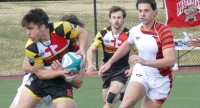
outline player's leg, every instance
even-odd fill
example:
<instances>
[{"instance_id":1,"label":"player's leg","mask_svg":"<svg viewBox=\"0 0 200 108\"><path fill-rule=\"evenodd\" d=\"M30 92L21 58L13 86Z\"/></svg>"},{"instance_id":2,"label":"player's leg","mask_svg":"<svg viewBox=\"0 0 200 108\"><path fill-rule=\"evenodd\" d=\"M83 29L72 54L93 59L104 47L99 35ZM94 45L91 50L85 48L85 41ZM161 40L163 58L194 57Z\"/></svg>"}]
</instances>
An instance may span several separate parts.
<instances>
[{"instance_id":1,"label":"player's leg","mask_svg":"<svg viewBox=\"0 0 200 108\"><path fill-rule=\"evenodd\" d=\"M22 91L21 95L19 101L19 102L17 106L17 108L34 108L36 105L40 100L38 100L42 98L38 98L38 99L31 97L35 94L31 95L30 94L23 90Z\"/></svg>"},{"instance_id":2,"label":"player's leg","mask_svg":"<svg viewBox=\"0 0 200 108\"><path fill-rule=\"evenodd\" d=\"M117 93L115 97L114 103L116 103L118 101L123 99L124 93L125 91L124 90L125 88L124 87L128 79L128 77L126 77L125 72L128 68L129 70L129 67L123 67L125 68L121 68L113 71L115 73L112 73L112 75L111 79L112 77L111 81L112 79L111 86L113 89L117 88ZM113 82L115 82L116 81L115 85Z\"/></svg>"},{"instance_id":3,"label":"player's leg","mask_svg":"<svg viewBox=\"0 0 200 108\"><path fill-rule=\"evenodd\" d=\"M103 88L102 91L103 98L104 104L106 103L106 99L109 87L105 88Z\"/></svg>"},{"instance_id":4,"label":"player's leg","mask_svg":"<svg viewBox=\"0 0 200 108\"><path fill-rule=\"evenodd\" d=\"M145 96L146 92L144 87L140 82L134 81L130 81L127 86L124 96L122 103L120 104L120 108L133 108L137 102Z\"/></svg>"},{"instance_id":5,"label":"player's leg","mask_svg":"<svg viewBox=\"0 0 200 108\"><path fill-rule=\"evenodd\" d=\"M44 103L43 104L42 100L38 102L34 108L40 108Z\"/></svg>"},{"instance_id":6,"label":"player's leg","mask_svg":"<svg viewBox=\"0 0 200 108\"><path fill-rule=\"evenodd\" d=\"M140 108L161 108L162 106L162 104L159 104L155 102L148 98L148 96L146 96L142 104L142 107Z\"/></svg>"},{"instance_id":7,"label":"player's leg","mask_svg":"<svg viewBox=\"0 0 200 108\"><path fill-rule=\"evenodd\" d=\"M42 88L40 86L42 82L42 80L38 78L35 74L31 74L25 84L23 88L22 92L20 96L19 103L18 102L17 108L34 108L38 102L42 99L41 97L46 94L40 94L44 92Z\"/></svg>"},{"instance_id":8,"label":"player's leg","mask_svg":"<svg viewBox=\"0 0 200 108\"><path fill-rule=\"evenodd\" d=\"M42 100L36 105L38 106L38 104L44 104L49 108L55 108L53 106L52 99L50 95L47 96L42 98ZM36 108L40 108L41 107L34 107Z\"/></svg>"},{"instance_id":9,"label":"player's leg","mask_svg":"<svg viewBox=\"0 0 200 108\"><path fill-rule=\"evenodd\" d=\"M123 100L120 106L120 108L133 108L139 100L140 100L146 95L146 91L150 90L149 89L149 88L146 82L146 75L144 71L139 66L135 65L133 69L133 71L129 82L126 89Z\"/></svg>"},{"instance_id":10,"label":"player's leg","mask_svg":"<svg viewBox=\"0 0 200 108\"><path fill-rule=\"evenodd\" d=\"M20 87L19 86L17 94L16 95L11 105L10 104L10 108L16 108L21 94L22 90L19 90L19 89L23 89Z\"/></svg>"},{"instance_id":11,"label":"player's leg","mask_svg":"<svg viewBox=\"0 0 200 108\"><path fill-rule=\"evenodd\" d=\"M171 90L172 84L172 78L170 78L167 76L160 78L149 77L148 80L148 85L149 85L151 89L147 92L147 96L145 98L143 102L142 108L150 108L148 107L155 108L161 108L161 107L164 103L168 96Z\"/></svg>"},{"instance_id":12,"label":"player's leg","mask_svg":"<svg viewBox=\"0 0 200 108\"><path fill-rule=\"evenodd\" d=\"M114 101L115 102L120 101L118 100L122 101L125 93L125 89L124 87L116 97Z\"/></svg>"},{"instance_id":13,"label":"player's leg","mask_svg":"<svg viewBox=\"0 0 200 108\"><path fill-rule=\"evenodd\" d=\"M107 93L106 100L106 104L105 102L104 108L113 108L114 106L114 104L116 100L115 100L117 95L119 95L120 91L124 88L124 84L120 83L122 82L116 81L112 81L110 85L109 89Z\"/></svg>"},{"instance_id":14,"label":"player's leg","mask_svg":"<svg viewBox=\"0 0 200 108\"><path fill-rule=\"evenodd\" d=\"M121 90L119 96L119 100L122 101L125 93L125 88Z\"/></svg>"},{"instance_id":15,"label":"player's leg","mask_svg":"<svg viewBox=\"0 0 200 108\"><path fill-rule=\"evenodd\" d=\"M27 75L24 75L22 82L22 83L19 88L18 87L17 93L13 101L10 106L10 108L16 108L21 94L22 90L23 86L24 88L25 82L29 79L27 78L31 75L29 74L25 74Z\"/></svg>"},{"instance_id":16,"label":"player's leg","mask_svg":"<svg viewBox=\"0 0 200 108\"><path fill-rule=\"evenodd\" d=\"M77 106L73 100L73 99L65 97L61 97L53 100L54 108L77 108Z\"/></svg>"},{"instance_id":17,"label":"player's leg","mask_svg":"<svg viewBox=\"0 0 200 108\"><path fill-rule=\"evenodd\" d=\"M102 77L103 83L102 88L102 92L104 104L106 103L106 99L110 85L111 81L111 76L109 72L111 71L109 69L107 72L103 73Z\"/></svg>"}]
</instances>

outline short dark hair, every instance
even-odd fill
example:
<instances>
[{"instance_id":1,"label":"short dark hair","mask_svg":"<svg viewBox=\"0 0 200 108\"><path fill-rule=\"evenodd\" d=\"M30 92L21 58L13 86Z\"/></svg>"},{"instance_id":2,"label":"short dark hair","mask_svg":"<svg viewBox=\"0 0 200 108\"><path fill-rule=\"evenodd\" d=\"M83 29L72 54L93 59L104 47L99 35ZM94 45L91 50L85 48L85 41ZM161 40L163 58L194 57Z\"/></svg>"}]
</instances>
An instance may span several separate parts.
<instances>
[{"instance_id":1,"label":"short dark hair","mask_svg":"<svg viewBox=\"0 0 200 108\"><path fill-rule=\"evenodd\" d=\"M124 19L126 16L126 12L124 8L118 6L115 6L111 7L109 12L109 16L111 19L111 14L115 12L122 11L123 17Z\"/></svg>"},{"instance_id":2,"label":"short dark hair","mask_svg":"<svg viewBox=\"0 0 200 108\"><path fill-rule=\"evenodd\" d=\"M47 28L49 27L48 23L49 19L48 15L43 10L39 8L34 8L36 9L31 9L23 18L21 22L22 26L25 27L31 22L33 22L33 23L38 25L39 28L43 23Z\"/></svg>"},{"instance_id":3,"label":"short dark hair","mask_svg":"<svg viewBox=\"0 0 200 108\"><path fill-rule=\"evenodd\" d=\"M150 5L153 11L155 11L157 8L157 4L155 0L137 0L136 5L137 10L138 9L138 5L142 3L146 3Z\"/></svg>"},{"instance_id":4,"label":"short dark hair","mask_svg":"<svg viewBox=\"0 0 200 108\"><path fill-rule=\"evenodd\" d=\"M75 24L83 28L84 27L84 23L81 22L76 15L71 14L69 15L64 15L63 18L62 16L60 20L62 21L66 21L71 23L74 24Z\"/></svg>"}]
</instances>

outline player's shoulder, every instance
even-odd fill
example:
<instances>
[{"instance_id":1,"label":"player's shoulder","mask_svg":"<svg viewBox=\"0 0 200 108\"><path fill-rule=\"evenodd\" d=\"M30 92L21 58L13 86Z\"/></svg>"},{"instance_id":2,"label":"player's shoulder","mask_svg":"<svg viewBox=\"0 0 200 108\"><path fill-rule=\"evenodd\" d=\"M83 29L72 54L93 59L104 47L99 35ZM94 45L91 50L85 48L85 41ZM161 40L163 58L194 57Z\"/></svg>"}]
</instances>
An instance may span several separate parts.
<instances>
[{"instance_id":1,"label":"player's shoulder","mask_svg":"<svg viewBox=\"0 0 200 108\"><path fill-rule=\"evenodd\" d=\"M100 32L105 31L111 31L111 26L107 26L109 27L105 27L100 30Z\"/></svg>"},{"instance_id":2,"label":"player's shoulder","mask_svg":"<svg viewBox=\"0 0 200 108\"><path fill-rule=\"evenodd\" d=\"M26 44L25 49L28 50L32 52L38 53L38 48L35 42L34 42L30 39L29 38Z\"/></svg>"},{"instance_id":3,"label":"player's shoulder","mask_svg":"<svg viewBox=\"0 0 200 108\"><path fill-rule=\"evenodd\" d=\"M138 29L139 31L142 26L142 23L141 23L137 25L132 27L129 31L131 33L132 32L136 32Z\"/></svg>"},{"instance_id":4,"label":"player's shoulder","mask_svg":"<svg viewBox=\"0 0 200 108\"><path fill-rule=\"evenodd\" d=\"M125 27L124 28L123 32L128 35L129 35L129 29Z\"/></svg>"},{"instance_id":5,"label":"player's shoulder","mask_svg":"<svg viewBox=\"0 0 200 108\"><path fill-rule=\"evenodd\" d=\"M171 28L169 26L161 22L156 22L155 27L158 28Z\"/></svg>"},{"instance_id":6,"label":"player's shoulder","mask_svg":"<svg viewBox=\"0 0 200 108\"><path fill-rule=\"evenodd\" d=\"M57 31L61 31L65 29L73 30L74 29L78 26L76 25L66 21L61 21L57 22L49 23L49 26L50 32Z\"/></svg>"},{"instance_id":7,"label":"player's shoulder","mask_svg":"<svg viewBox=\"0 0 200 108\"><path fill-rule=\"evenodd\" d=\"M155 29L159 34L163 34L163 32L171 32L170 27L169 26L165 24L160 22L156 22L155 27Z\"/></svg>"},{"instance_id":8,"label":"player's shoulder","mask_svg":"<svg viewBox=\"0 0 200 108\"><path fill-rule=\"evenodd\" d=\"M129 32L129 29L126 27L125 26L123 31L125 32Z\"/></svg>"},{"instance_id":9,"label":"player's shoulder","mask_svg":"<svg viewBox=\"0 0 200 108\"><path fill-rule=\"evenodd\" d=\"M100 30L99 33L103 36L109 32L111 31L111 26L107 26L109 27L106 27Z\"/></svg>"}]
</instances>

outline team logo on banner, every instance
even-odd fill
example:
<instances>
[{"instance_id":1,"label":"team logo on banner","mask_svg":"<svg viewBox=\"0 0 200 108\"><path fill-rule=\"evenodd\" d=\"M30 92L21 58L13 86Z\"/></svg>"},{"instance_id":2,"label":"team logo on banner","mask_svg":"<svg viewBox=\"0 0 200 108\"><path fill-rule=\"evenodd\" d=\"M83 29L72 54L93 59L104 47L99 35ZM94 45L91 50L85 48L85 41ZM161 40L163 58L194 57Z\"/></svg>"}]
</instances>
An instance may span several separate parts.
<instances>
[{"instance_id":1,"label":"team logo on banner","mask_svg":"<svg viewBox=\"0 0 200 108\"><path fill-rule=\"evenodd\" d=\"M190 27L199 26L200 24L200 0L165 0L166 11L167 17L167 25L171 27L175 27L179 28Z\"/></svg>"}]
</instances>

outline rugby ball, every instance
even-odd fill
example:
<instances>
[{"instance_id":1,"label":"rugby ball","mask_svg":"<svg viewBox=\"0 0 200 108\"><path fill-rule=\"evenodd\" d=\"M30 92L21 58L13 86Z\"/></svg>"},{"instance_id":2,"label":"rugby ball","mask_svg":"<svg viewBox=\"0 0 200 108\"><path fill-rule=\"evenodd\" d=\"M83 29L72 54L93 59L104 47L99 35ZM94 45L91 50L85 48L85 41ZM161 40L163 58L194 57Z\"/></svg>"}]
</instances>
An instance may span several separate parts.
<instances>
[{"instance_id":1,"label":"rugby ball","mask_svg":"<svg viewBox=\"0 0 200 108\"><path fill-rule=\"evenodd\" d=\"M81 55L75 54L75 52L69 52L67 53L63 56L63 57L61 62L62 66L64 69L65 70L70 71L68 72L76 73L80 71L82 67L82 63L83 59Z\"/></svg>"}]
</instances>

